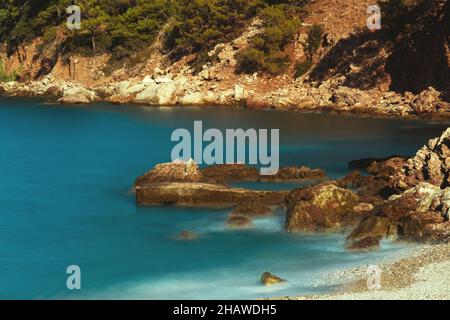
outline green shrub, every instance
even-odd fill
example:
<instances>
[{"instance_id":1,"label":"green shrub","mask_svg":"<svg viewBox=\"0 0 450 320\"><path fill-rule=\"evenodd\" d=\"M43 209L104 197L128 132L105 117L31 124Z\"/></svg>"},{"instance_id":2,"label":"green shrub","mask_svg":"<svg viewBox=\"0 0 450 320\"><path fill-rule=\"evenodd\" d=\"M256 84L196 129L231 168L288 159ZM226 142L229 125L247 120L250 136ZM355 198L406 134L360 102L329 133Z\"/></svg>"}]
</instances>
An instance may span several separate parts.
<instances>
[{"instance_id":1,"label":"green shrub","mask_svg":"<svg viewBox=\"0 0 450 320\"><path fill-rule=\"evenodd\" d=\"M236 71L239 73L252 73L260 71L275 75L282 73L289 64L289 57L283 51L285 47L295 36L300 25L300 21L296 18L289 15L282 6L269 6L262 11L261 16L264 22L264 31L253 38L250 43L250 47L237 55L237 67Z\"/></svg>"},{"instance_id":2,"label":"green shrub","mask_svg":"<svg viewBox=\"0 0 450 320\"><path fill-rule=\"evenodd\" d=\"M301 62L297 62L297 63L295 66L295 78L299 78L310 70L312 66L312 61L307 59Z\"/></svg>"},{"instance_id":3,"label":"green shrub","mask_svg":"<svg viewBox=\"0 0 450 320\"><path fill-rule=\"evenodd\" d=\"M284 72L290 63L289 57L281 52L277 52L269 55L265 58L263 71L264 71L272 75L278 75Z\"/></svg>"},{"instance_id":4,"label":"green shrub","mask_svg":"<svg viewBox=\"0 0 450 320\"><path fill-rule=\"evenodd\" d=\"M240 73L248 73L248 74L256 72L262 69L264 65L265 56L264 52L258 49L254 48L249 48L238 53L236 57L237 61L237 72Z\"/></svg>"},{"instance_id":5,"label":"green shrub","mask_svg":"<svg viewBox=\"0 0 450 320\"><path fill-rule=\"evenodd\" d=\"M308 33L307 41L305 47L308 59L312 61L314 55L317 51L320 48L324 32L323 26L315 24L311 28Z\"/></svg>"},{"instance_id":6,"label":"green shrub","mask_svg":"<svg viewBox=\"0 0 450 320\"><path fill-rule=\"evenodd\" d=\"M3 62L0 61L0 81L3 82L16 81L19 79L20 75L20 74L18 71L14 70L13 72L9 73L6 72L4 66Z\"/></svg>"}]
</instances>

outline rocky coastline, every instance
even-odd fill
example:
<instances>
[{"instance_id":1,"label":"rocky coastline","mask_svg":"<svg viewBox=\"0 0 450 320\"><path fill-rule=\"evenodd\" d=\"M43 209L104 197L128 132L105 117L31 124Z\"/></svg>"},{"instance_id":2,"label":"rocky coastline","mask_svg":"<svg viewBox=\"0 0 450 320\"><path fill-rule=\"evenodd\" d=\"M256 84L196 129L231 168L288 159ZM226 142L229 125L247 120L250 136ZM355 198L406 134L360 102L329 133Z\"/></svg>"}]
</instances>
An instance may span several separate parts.
<instances>
[{"instance_id":1,"label":"rocky coastline","mask_svg":"<svg viewBox=\"0 0 450 320\"><path fill-rule=\"evenodd\" d=\"M305 82L296 82L284 88L268 94L252 92L251 86L244 87L239 84L216 90L201 91L205 83L192 76L183 76L174 78L170 75L159 76L155 75L151 76L147 75L143 79L136 78L107 84L99 86L89 86L79 83L56 80L49 76L41 80L22 82L13 81L0 84L0 95L16 97L38 97L47 98L49 102L70 105L88 105L92 103L105 102L115 104L129 104L153 106L219 106L242 107L253 109L271 109L304 112L318 112L342 114L355 114L371 117L415 119L419 118L436 119L450 119L450 104L442 100L440 92L431 87L415 95L411 93L401 94L389 91L385 93L365 92L358 89L341 86L337 80L329 80L324 83L313 84Z\"/></svg>"},{"instance_id":2,"label":"rocky coastline","mask_svg":"<svg viewBox=\"0 0 450 320\"><path fill-rule=\"evenodd\" d=\"M237 227L248 227L252 225L252 219L272 214L277 206L286 212L285 230L290 233L333 232L344 232L347 236L347 251L367 251L377 249L384 238L396 241L409 241L421 243L438 244L450 242L450 127L440 137L432 139L411 158L394 157L369 161L365 159L350 163L352 167L360 165L365 168L369 176L356 171L338 180L329 180L323 170L304 167L293 167L281 168L275 177L260 176L257 169L241 164L214 165L202 169L192 160L186 162L179 160L170 163L160 164L135 180L136 201L139 206L169 205L187 207L228 208L232 210L225 224ZM269 181L276 183L287 181L308 181L308 186L292 190L278 191L263 191L232 187L231 183Z\"/></svg>"}]
</instances>

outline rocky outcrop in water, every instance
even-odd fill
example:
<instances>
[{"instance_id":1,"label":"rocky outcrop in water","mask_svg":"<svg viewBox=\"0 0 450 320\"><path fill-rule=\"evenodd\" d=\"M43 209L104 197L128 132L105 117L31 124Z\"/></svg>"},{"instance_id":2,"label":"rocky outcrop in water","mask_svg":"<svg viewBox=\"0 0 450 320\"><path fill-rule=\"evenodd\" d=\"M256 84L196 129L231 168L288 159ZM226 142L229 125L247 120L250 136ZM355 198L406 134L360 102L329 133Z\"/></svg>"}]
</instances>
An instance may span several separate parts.
<instances>
[{"instance_id":1,"label":"rocky outcrop in water","mask_svg":"<svg viewBox=\"0 0 450 320\"><path fill-rule=\"evenodd\" d=\"M287 199L287 206L286 229L290 232L309 232L324 231L328 229L339 229L343 227L342 223L349 220L346 216L351 215L355 215L353 208L358 204L359 200L358 196L350 190L341 188L332 182L295 190L290 193Z\"/></svg>"},{"instance_id":2,"label":"rocky outcrop in water","mask_svg":"<svg viewBox=\"0 0 450 320\"><path fill-rule=\"evenodd\" d=\"M221 184L225 181L242 181L246 176L245 170L241 176L234 165L209 168L206 169L206 176L199 168L197 164L192 160L186 162L179 160L170 163L158 164L155 168L136 179L135 184L136 200L139 205L170 205L192 207L211 207L230 208L239 205L258 202L261 205L282 205L288 192L280 192L249 190L241 188L234 188ZM251 170L249 169L248 172L258 172ZM218 168L225 169L222 171Z\"/></svg>"},{"instance_id":3,"label":"rocky outcrop in water","mask_svg":"<svg viewBox=\"0 0 450 320\"><path fill-rule=\"evenodd\" d=\"M238 188L234 188L218 184L195 182L177 182L147 183L137 183L135 187L137 204L147 206L166 205L194 207L230 208L243 203L258 201L259 202L266 205L280 205L284 202L287 192L260 191Z\"/></svg>"},{"instance_id":4,"label":"rocky outcrop in water","mask_svg":"<svg viewBox=\"0 0 450 320\"><path fill-rule=\"evenodd\" d=\"M247 229L253 227L254 225L251 219L247 217L243 216L230 216L225 223L226 225L227 226L233 229Z\"/></svg>"},{"instance_id":5,"label":"rocky outcrop in water","mask_svg":"<svg viewBox=\"0 0 450 320\"><path fill-rule=\"evenodd\" d=\"M149 184L150 183L173 182L198 182L203 181L203 176L200 170L198 165L192 160L186 162L181 160L177 160L170 163L165 163L156 165L153 169L141 176L137 178L135 184L138 185L145 183Z\"/></svg>"},{"instance_id":6,"label":"rocky outcrop in water","mask_svg":"<svg viewBox=\"0 0 450 320\"><path fill-rule=\"evenodd\" d=\"M280 277L274 275L269 272L264 272L261 277L261 284L265 286L270 286L280 284L286 282L286 280L279 278Z\"/></svg>"},{"instance_id":7,"label":"rocky outcrop in water","mask_svg":"<svg viewBox=\"0 0 450 320\"><path fill-rule=\"evenodd\" d=\"M363 219L352 233L348 236L349 248L357 247L364 239L373 238L380 240L386 237L393 239L408 240L426 242L448 241L450 232L450 224L448 220L450 209L450 188L442 189L426 182L422 182L412 188L407 190L401 194L392 196L389 200L374 209L371 215Z\"/></svg>"},{"instance_id":8,"label":"rocky outcrop in water","mask_svg":"<svg viewBox=\"0 0 450 320\"><path fill-rule=\"evenodd\" d=\"M200 182L221 184L243 182L255 182L259 181L268 182L281 182L324 179L326 175L324 171L319 169L311 169L307 167L291 167L281 168L276 176L261 176L257 168L248 166L244 164L227 164L213 165L200 169L193 159L186 162L181 160L173 161L175 162L159 164L154 168L137 179L136 183L149 182Z\"/></svg>"}]
</instances>

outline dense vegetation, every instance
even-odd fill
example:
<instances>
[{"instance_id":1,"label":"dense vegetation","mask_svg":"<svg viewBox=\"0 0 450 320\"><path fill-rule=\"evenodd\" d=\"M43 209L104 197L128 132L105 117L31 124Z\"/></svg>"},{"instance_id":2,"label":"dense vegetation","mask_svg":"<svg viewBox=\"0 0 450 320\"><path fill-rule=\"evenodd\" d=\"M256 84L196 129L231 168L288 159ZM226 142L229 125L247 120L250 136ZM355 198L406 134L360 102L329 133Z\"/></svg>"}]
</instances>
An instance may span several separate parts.
<instances>
[{"instance_id":1,"label":"dense vegetation","mask_svg":"<svg viewBox=\"0 0 450 320\"><path fill-rule=\"evenodd\" d=\"M188 53L205 51L220 42L226 41L240 33L249 20L262 12L264 16L267 29L265 33L253 41L257 56L262 53L266 56L260 69L267 69L270 73L283 64L284 58L279 53L284 44L294 35L297 21L288 16L304 6L305 0L129 0L45 0L41 1L19 0L0 0L0 42L6 43L11 53L20 45L42 35L47 43L52 42L58 34L63 34L61 49L65 53L78 52L86 54L94 54L104 52L112 52L115 58L126 57L140 48L153 42L161 30L165 31L164 44L166 49L171 51L175 59ZM65 10L74 3L81 8L82 17L80 30L68 30L65 26L68 15Z\"/></svg>"}]
</instances>

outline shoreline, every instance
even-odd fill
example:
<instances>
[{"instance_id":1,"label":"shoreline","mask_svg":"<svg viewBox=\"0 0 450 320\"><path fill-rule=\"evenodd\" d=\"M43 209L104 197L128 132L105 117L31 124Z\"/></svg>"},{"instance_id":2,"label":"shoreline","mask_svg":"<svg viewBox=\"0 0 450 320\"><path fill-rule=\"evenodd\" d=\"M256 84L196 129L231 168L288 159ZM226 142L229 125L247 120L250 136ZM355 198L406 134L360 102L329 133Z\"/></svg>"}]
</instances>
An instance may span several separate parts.
<instances>
[{"instance_id":1,"label":"shoreline","mask_svg":"<svg viewBox=\"0 0 450 320\"><path fill-rule=\"evenodd\" d=\"M384 113L375 108L369 112L365 109L358 109L346 110L330 107L321 107L317 108L303 107L297 108L293 107L285 108L279 108L274 105L258 106L257 107L243 103L225 104L215 104L211 103L195 104L154 105L139 103L135 103L131 101L123 102L112 102L106 99L102 99L92 102L84 104L76 103L63 103L58 101L58 96L38 95L34 96L26 95L16 95L0 94L0 98L17 99L42 100L42 103L49 105L65 107L75 106L76 107L88 107L97 104L107 104L113 106L140 107L157 108L163 107L172 108L224 108L241 109L255 111L273 111L291 113L316 114L327 114L337 116L352 116L361 118L372 119L405 120L436 121L443 122L450 121L450 114L435 112L412 115L414 114L405 115L390 113Z\"/></svg>"},{"instance_id":2,"label":"shoreline","mask_svg":"<svg viewBox=\"0 0 450 320\"><path fill-rule=\"evenodd\" d=\"M450 300L450 279L449 275L450 261L450 243L434 245L422 245L409 249L398 258L388 258L377 265L381 270L381 290L368 290L367 285L367 266L361 266L327 274L322 276L328 281L330 286L340 286L338 291L319 295L307 295L279 297L274 298L270 300L412 300L425 299Z\"/></svg>"}]
</instances>

